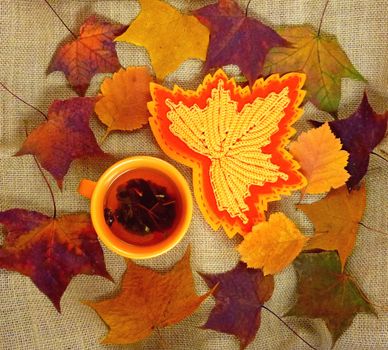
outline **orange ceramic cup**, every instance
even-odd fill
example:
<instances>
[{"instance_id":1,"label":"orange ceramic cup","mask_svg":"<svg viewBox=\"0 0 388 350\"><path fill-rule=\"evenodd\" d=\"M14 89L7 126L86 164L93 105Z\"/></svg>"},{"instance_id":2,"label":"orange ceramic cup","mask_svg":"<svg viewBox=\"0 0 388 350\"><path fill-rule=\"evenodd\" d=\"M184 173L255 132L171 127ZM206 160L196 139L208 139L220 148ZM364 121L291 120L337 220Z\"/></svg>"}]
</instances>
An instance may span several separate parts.
<instances>
[{"instance_id":1,"label":"orange ceramic cup","mask_svg":"<svg viewBox=\"0 0 388 350\"><path fill-rule=\"evenodd\" d=\"M81 195L91 199L90 211L93 225L99 237L108 248L118 254L128 258L137 259L144 259L154 257L162 254L173 248L184 236L190 224L192 215L192 196L188 185L185 179L175 167L168 163L158 158L142 156L127 158L116 163L106 170L98 180L97 182L85 179L81 180L78 191ZM121 175L129 171L144 168L157 171L170 180L176 187L181 205L179 216L173 230L166 239L154 245L144 246L131 244L124 241L117 237L106 223L104 217L104 204L107 192L113 182Z\"/></svg>"}]
</instances>

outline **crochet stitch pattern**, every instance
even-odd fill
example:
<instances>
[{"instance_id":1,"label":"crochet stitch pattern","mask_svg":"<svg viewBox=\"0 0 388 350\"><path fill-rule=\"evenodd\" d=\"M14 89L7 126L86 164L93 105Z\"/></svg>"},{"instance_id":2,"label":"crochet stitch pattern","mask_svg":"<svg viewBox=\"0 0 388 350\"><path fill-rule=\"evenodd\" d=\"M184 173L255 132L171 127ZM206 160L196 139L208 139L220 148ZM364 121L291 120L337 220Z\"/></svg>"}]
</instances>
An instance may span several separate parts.
<instances>
[{"instance_id":1,"label":"crochet stitch pattern","mask_svg":"<svg viewBox=\"0 0 388 350\"><path fill-rule=\"evenodd\" d=\"M176 86L172 91L157 84L151 84L151 93L154 101L148 104L151 114L150 123L153 133L162 149L172 158L193 168L194 192L202 212L213 229L223 226L229 237L249 232L254 224L265 219L264 212L269 201L278 200L281 194L288 194L305 186L305 180L302 174L297 171L299 165L285 149L294 130L289 126L300 117L302 111L298 107L305 95L301 88L304 82L304 74L292 73L281 77L274 75L265 80L257 80L251 89L237 86L234 79L229 79L221 69L213 75L208 75L196 91L185 91Z\"/></svg>"}]
</instances>

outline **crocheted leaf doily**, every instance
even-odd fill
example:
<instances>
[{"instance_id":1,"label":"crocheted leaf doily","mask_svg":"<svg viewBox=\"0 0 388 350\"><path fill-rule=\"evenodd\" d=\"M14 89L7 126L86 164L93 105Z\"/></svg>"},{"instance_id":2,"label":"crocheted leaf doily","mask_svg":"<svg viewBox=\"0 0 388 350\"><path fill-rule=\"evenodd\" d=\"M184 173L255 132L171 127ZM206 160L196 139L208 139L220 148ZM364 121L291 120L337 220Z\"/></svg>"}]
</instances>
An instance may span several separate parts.
<instances>
[{"instance_id":1,"label":"crocheted leaf doily","mask_svg":"<svg viewBox=\"0 0 388 350\"><path fill-rule=\"evenodd\" d=\"M152 131L157 141L165 153L175 160L192 168L194 191L197 202L205 218L215 231L221 224L230 238L237 233L244 234L250 231L254 224L265 219L264 213L268 202L280 199L280 195L288 194L305 186L306 181L302 174L297 170L300 166L285 148L295 131L291 126L302 115L302 110L298 108L305 94L301 89L306 77L299 73L291 73L283 76L273 75L265 80L261 79L257 80L252 88L238 86L233 78L229 79L221 69L213 75L207 75L196 91L184 90L177 86L170 90L160 85L151 83L151 92L153 100L148 106L151 113L150 123Z\"/></svg>"}]
</instances>

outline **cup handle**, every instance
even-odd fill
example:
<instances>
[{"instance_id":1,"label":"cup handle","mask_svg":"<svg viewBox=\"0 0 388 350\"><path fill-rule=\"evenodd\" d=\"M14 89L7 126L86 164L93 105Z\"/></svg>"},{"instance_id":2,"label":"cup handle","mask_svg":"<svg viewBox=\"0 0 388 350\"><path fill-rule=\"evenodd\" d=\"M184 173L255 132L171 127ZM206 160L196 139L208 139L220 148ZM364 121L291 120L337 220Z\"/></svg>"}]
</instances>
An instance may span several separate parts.
<instances>
[{"instance_id":1,"label":"cup handle","mask_svg":"<svg viewBox=\"0 0 388 350\"><path fill-rule=\"evenodd\" d=\"M86 179L82 179L80 182L80 183L77 190L83 196L89 199L91 199L92 195L97 184L96 182Z\"/></svg>"}]
</instances>

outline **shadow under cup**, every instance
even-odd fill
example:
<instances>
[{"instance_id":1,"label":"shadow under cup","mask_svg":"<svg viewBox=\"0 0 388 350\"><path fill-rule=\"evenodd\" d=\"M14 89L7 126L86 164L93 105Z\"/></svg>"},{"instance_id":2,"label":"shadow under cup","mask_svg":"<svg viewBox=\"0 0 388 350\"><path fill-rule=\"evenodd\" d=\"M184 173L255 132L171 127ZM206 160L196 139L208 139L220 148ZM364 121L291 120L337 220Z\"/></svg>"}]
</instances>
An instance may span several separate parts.
<instances>
[{"instance_id":1,"label":"shadow under cup","mask_svg":"<svg viewBox=\"0 0 388 350\"><path fill-rule=\"evenodd\" d=\"M192 199L190 190L186 181L176 168L164 161L157 158L149 157L135 157L128 158L115 164L107 170L99 179L93 192L91 200L91 216L93 224L99 237L109 249L125 257L136 259L144 259L154 257L160 255L174 247L184 236L190 224L192 213ZM129 232L120 224L116 223L114 227L110 227L106 222L104 216L104 208L114 205L118 187L132 179L141 179L148 180L160 186L166 188L167 193L175 202L175 218L170 228L165 231L166 237L162 240L153 244L151 239L147 244L147 235L143 237Z\"/></svg>"}]
</instances>

